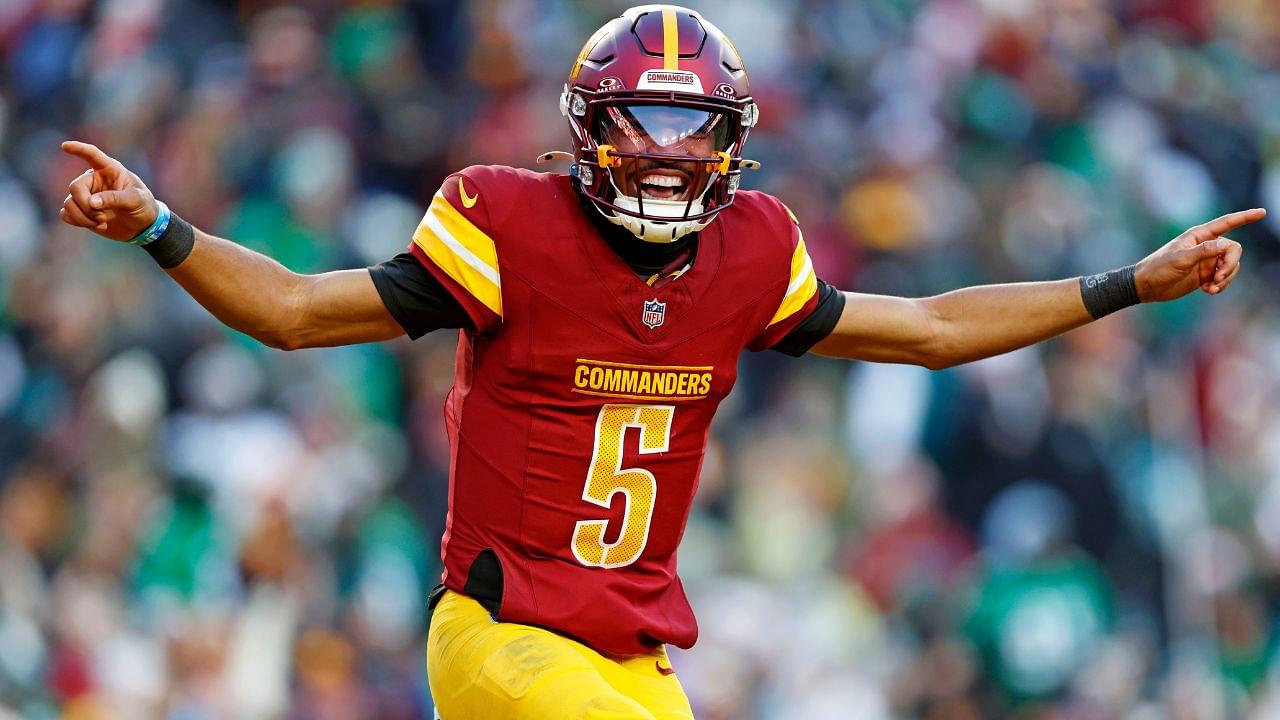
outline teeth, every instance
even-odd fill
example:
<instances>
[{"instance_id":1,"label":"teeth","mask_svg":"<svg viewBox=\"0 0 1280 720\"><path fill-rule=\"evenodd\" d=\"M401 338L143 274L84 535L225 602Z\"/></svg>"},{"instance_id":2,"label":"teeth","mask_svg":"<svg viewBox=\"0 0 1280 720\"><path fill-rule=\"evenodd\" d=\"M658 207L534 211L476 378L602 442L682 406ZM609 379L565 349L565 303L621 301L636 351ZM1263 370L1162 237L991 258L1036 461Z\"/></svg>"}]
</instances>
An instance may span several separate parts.
<instances>
[{"instance_id":1,"label":"teeth","mask_svg":"<svg viewBox=\"0 0 1280 720\"><path fill-rule=\"evenodd\" d=\"M662 187L679 187L684 185L684 181L680 178L672 176L652 174L642 178L641 183Z\"/></svg>"}]
</instances>

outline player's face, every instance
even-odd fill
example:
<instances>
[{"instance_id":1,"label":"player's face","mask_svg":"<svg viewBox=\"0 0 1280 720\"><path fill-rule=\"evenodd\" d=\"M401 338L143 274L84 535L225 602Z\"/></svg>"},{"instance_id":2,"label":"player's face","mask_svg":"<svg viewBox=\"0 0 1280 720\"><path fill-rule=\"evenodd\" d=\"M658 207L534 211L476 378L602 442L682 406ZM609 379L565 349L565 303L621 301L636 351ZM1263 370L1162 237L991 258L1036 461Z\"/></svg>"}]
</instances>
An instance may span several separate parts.
<instances>
[{"instance_id":1,"label":"player's face","mask_svg":"<svg viewBox=\"0 0 1280 720\"><path fill-rule=\"evenodd\" d=\"M622 158L622 165L612 174L619 191L626 195L647 199L687 201L701 194L711 174L711 166L706 160L715 158L715 152L725 150L728 143L729 120L722 114L687 108L667 106L613 106L606 108L601 124L600 141L612 145L619 151L696 158L698 162L669 159Z\"/></svg>"}]
</instances>

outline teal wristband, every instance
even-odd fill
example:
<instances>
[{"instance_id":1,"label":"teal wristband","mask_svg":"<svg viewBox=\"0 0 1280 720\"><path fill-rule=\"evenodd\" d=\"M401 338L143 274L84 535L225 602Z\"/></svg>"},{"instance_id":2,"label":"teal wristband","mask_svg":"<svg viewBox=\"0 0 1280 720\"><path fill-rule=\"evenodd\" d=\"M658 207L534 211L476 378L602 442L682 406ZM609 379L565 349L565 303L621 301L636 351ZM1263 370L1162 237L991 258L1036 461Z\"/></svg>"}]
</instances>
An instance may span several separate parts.
<instances>
[{"instance_id":1,"label":"teal wristband","mask_svg":"<svg viewBox=\"0 0 1280 720\"><path fill-rule=\"evenodd\" d=\"M172 217L169 209L165 203L157 200L158 213L156 219L149 227L127 242L140 247L145 246L162 236L169 225Z\"/></svg>"}]
</instances>

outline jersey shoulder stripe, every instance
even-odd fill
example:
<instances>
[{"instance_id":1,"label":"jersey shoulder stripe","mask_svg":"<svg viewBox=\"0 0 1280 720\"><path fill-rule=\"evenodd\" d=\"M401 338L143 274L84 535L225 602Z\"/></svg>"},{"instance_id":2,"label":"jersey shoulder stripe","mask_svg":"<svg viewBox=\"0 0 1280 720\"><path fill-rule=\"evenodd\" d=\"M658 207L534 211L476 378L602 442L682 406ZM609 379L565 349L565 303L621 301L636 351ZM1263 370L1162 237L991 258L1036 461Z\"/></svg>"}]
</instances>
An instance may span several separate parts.
<instances>
[{"instance_id":1,"label":"jersey shoulder stripe","mask_svg":"<svg viewBox=\"0 0 1280 720\"><path fill-rule=\"evenodd\" d=\"M469 294L500 318L502 314L501 278L494 240L469 220L438 191L414 235L413 241L434 263Z\"/></svg>"},{"instance_id":2,"label":"jersey shoulder stripe","mask_svg":"<svg viewBox=\"0 0 1280 720\"><path fill-rule=\"evenodd\" d=\"M772 326L789 318L804 307L817 291L817 278L807 251L803 235L796 224L797 242L791 257L789 285L778 308L767 326Z\"/></svg>"}]
</instances>

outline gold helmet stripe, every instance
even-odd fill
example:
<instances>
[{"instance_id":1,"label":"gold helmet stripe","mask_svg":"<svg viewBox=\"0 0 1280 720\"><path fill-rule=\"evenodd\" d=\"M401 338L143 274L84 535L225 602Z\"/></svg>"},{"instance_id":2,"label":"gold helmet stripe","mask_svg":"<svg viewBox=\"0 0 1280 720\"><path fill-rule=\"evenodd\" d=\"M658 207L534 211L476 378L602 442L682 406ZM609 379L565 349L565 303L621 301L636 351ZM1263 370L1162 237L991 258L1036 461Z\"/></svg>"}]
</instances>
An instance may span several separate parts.
<instances>
[{"instance_id":1,"label":"gold helmet stripe","mask_svg":"<svg viewBox=\"0 0 1280 720\"><path fill-rule=\"evenodd\" d=\"M679 38L676 9L669 7L662 9L664 41L664 70L679 70Z\"/></svg>"},{"instance_id":2,"label":"gold helmet stripe","mask_svg":"<svg viewBox=\"0 0 1280 720\"><path fill-rule=\"evenodd\" d=\"M592 49L601 37L602 38L608 31L610 25L606 24L595 31L583 46L575 61L571 71L569 79L571 83L576 80L583 64Z\"/></svg>"}]
</instances>

